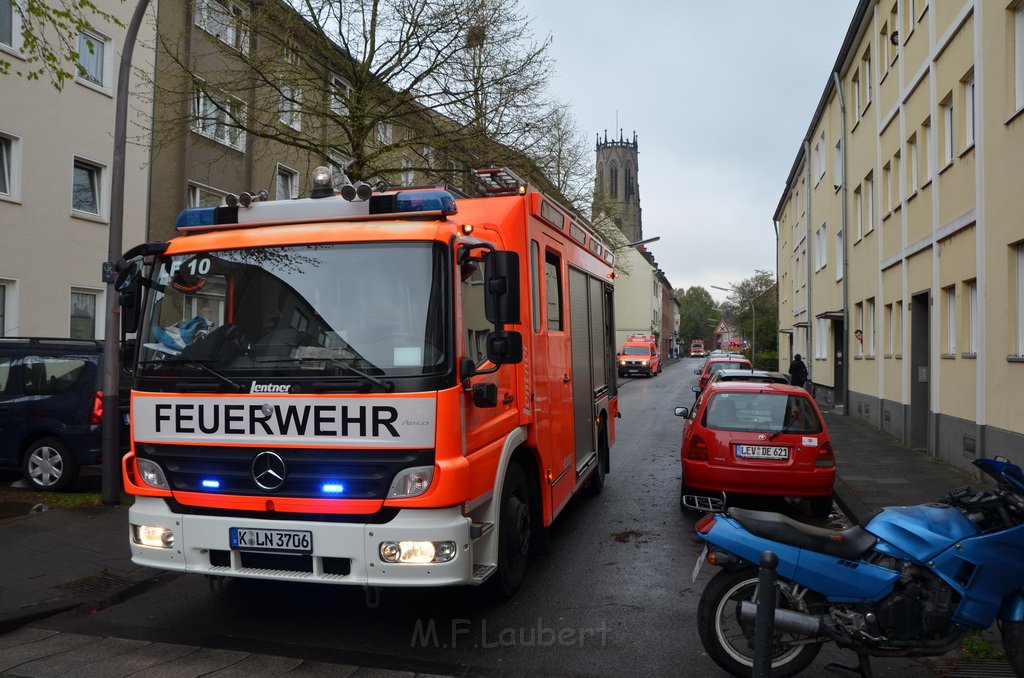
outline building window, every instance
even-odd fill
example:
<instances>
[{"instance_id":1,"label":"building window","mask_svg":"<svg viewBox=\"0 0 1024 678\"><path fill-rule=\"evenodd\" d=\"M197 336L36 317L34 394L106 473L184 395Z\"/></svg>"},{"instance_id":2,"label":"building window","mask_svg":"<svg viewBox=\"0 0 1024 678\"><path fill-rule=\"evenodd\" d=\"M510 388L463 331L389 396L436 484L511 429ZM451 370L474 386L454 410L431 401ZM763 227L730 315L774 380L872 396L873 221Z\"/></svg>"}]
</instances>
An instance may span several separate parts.
<instances>
[{"instance_id":1,"label":"building window","mask_svg":"<svg viewBox=\"0 0 1024 678\"><path fill-rule=\"evenodd\" d=\"M625 167L624 179L625 177L624 186L624 195L626 203L631 202L634 192L633 174L631 165L627 164Z\"/></svg>"},{"instance_id":2,"label":"building window","mask_svg":"<svg viewBox=\"0 0 1024 678\"><path fill-rule=\"evenodd\" d=\"M390 145L393 140L393 128L391 123L385 122L379 122L376 127L377 139L382 145Z\"/></svg>"},{"instance_id":3,"label":"building window","mask_svg":"<svg viewBox=\"0 0 1024 678\"><path fill-rule=\"evenodd\" d=\"M965 124L965 148L968 148L975 143L975 81L973 76L964 85L964 96L965 100L964 104Z\"/></svg>"},{"instance_id":4,"label":"building window","mask_svg":"<svg viewBox=\"0 0 1024 678\"><path fill-rule=\"evenodd\" d=\"M891 162L884 164L882 171L882 190L884 191L883 202L883 208L886 213L891 212L893 208L894 201L893 184L892 179Z\"/></svg>"},{"instance_id":5,"label":"building window","mask_svg":"<svg viewBox=\"0 0 1024 678\"><path fill-rule=\"evenodd\" d=\"M825 172L824 151L824 133L823 131L821 137L814 145L812 161L813 173L815 180L815 186L819 182Z\"/></svg>"},{"instance_id":6,"label":"building window","mask_svg":"<svg viewBox=\"0 0 1024 678\"><path fill-rule=\"evenodd\" d=\"M70 330L69 337L77 339L97 339L96 326L97 293L93 292L72 290L70 297Z\"/></svg>"},{"instance_id":7,"label":"building window","mask_svg":"<svg viewBox=\"0 0 1024 678\"><path fill-rule=\"evenodd\" d=\"M298 197L298 172L278 163L276 173L276 194L275 199L280 200L284 200L293 199Z\"/></svg>"},{"instance_id":8,"label":"building window","mask_svg":"<svg viewBox=\"0 0 1024 678\"><path fill-rule=\"evenodd\" d=\"M827 359L828 335L830 322L826 319L822 318L815 318L814 348L814 359Z\"/></svg>"},{"instance_id":9,"label":"building window","mask_svg":"<svg viewBox=\"0 0 1024 678\"><path fill-rule=\"evenodd\" d=\"M295 87L288 85L282 85L280 89L280 101L279 118L280 122L297 131L301 131L301 116L302 92L300 88Z\"/></svg>"},{"instance_id":10,"label":"building window","mask_svg":"<svg viewBox=\"0 0 1024 678\"><path fill-rule=\"evenodd\" d=\"M415 177L411 161L407 158L402 158L401 163L402 170L401 175L401 184L407 186L413 185Z\"/></svg>"},{"instance_id":11,"label":"building window","mask_svg":"<svg viewBox=\"0 0 1024 678\"><path fill-rule=\"evenodd\" d=\"M223 205L226 193L195 184L190 183L188 186L188 207L214 207Z\"/></svg>"},{"instance_id":12,"label":"building window","mask_svg":"<svg viewBox=\"0 0 1024 678\"><path fill-rule=\"evenodd\" d=\"M864 307L863 303L857 303L854 310L855 326L854 338L855 343L854 348L856 356L863 356L864 352L863 337L864 325Z\"/></svg>"},{"instance_id":13,"label":"building window","mask_svg":"<svg viewBox=\"0 0 1024 678\"><path fill-rule=\"evenodd\" d=\"M865 336L868 343L867 349L868 355L875 356L875 300L872 298L867 300L866 305L866 321Z\"/></svg>"},{"instance_id":14,"label":"building window","mask_svg":"<svg viewBox=\"0 0 1024 678\"><path fill-rule=\"evenodd\" d=\"M884 313L885 325L883 330L886 334L885 355L890 356L894 354L894 329L893 304L886 304L884 308Z\"/></svg>"},{"instance_id":15,"label":"building window","mask_svg":"<svg viewBox=\"0 0 1024 678\"><path fill-rule=\"evenodd\" d=\"M74 160L73 175L72 210L79 212L99 216L102 208L101 193L103 174L103 166L81 159L77 158Z\"/></svg>"},{"instance_id":16,"label":"building window","mask_svg":"<svg viewBox=\"0 0 1024 678\"><path fill-rule=\"evenodd\" d=\"M940 106L941 107L943 126L943 153L942 158L944 166L951 164L954 156L954 111L952 97L947 97Z\"/></svg>"},{"instance_id":17,"label":"building window","mask_svg":"<svg viewBox=\"0 0 1024 678\"><path fill-rule=\"evenodd\" d=\"M893 355L900 355L902 352L902 344L903 304L901 300L894 303L893 320L893 332L894 336L893 343Z\"/></svg>"},{"instance_id":18,"label":"building window","mask_svg":"<svg viewBox=\"0 0 1024 678\"><path fill-rule=\"evenodd\" d=\"M0 282L0 337L6 336L7 316L7 296L8 288L7 284Z\"/></svg>"},{"instance_id":19,"label":"building window","mask_svg":"<svg viewBox=\"0 0 1024 678\"><path fill-rule=\"evenodd\" d=\"M920 158L918 164L923 176L921 186L930 181L933 173L931 159L934 155L933 151L934 143L930 118L926 118L922 125L920 142L918 146L918 150Z\"/></svg>"},{"instance_id":20,"label":"building window","mask_svg":"<svg viewBox=\"0 0 1024 678\"><path fill-rule=\"evenodd\" d=\"M861 92L860 71L855 71L851 80L851 88L853 104L854 120L855 123L861 119L862 115Z\"/></svg>"},{"instance_id":21,"label":"building window","mask_svg":"<svg viewBox=\"0 0 1024 678\"><path fill-rule=\"evenodd\" d=\"M862 98L863 110L871 103L872 90L871 86L873 75L871 68L871 54L869 46L863 54L861 64L861 71L863 75L863 80L864 94Z\"/></svg>"},{"instance_id":22,"label":"building window","mask_svg":"<svg viewBox=\"0 0 1024 678\"><path fill-rule=\"evenodd\" d=\"M837 140L834 149L833 185L836 190L842 187L844 179L843 173L842 140Z\"/></svg>"},{"instance_id":23,"label":"building window","mask_svg":"<svg viewBox=\"0 0 1024 678\"><path fill-rule=\"evenodd\" d=\"M957 347L956 306L956 295L954 286L949 286L942 289L943 305L943 318L945 329L945 342L943 353L947 355L951 355L956 353Z\"/></svg>"},{"instance_id":24,"label":"building window","mask_svg":"<svg viewBox=\"0 0 1024 678\"><path fill-rule=\"evenodd\" d=\"M20 139L15 137L0 133L0 199L18 200L20 196Z\"/></svg>"},{"instance_id":25,"label":"building window","mask_svg":"<svg viewBox=\"0 0 1024 678\"><path fill-rule=\"evenodd\" d=\"M243 5L230 2L222 3L215 0L197 0L194 19L194 24L208 33L216 37L223 43L242 52L247 52L247 26L248 12Z\"/></svg>"},{"instance_id":26,"label":"building window","mask_svg":"<svg viewBox=\"0 0 1024 678\"><path fill-rule=\"evenodd\" d=\"M202 90L198 84L192 99L192 118L190 123L191 131L240 151L245 151L245 132L243 128L246 123L246 108L241 100L221 92Z\"/></svg>"},{"instance_id":27,"label":"building window","mask_svg":"<svg viewBox=\"0 0 1024 678\"><path fill-rule=\"evenodd\" d=\"M609 187L609 197L612 199L618 199L618 167L616 162L612 162L610 166L609 179L610 184Z\"/></svg>"},{"instance_id":28,"label":"building window","mask_svg":"<svg viewBox=\"0 0 1024 678\"><path fill-rule=\"evenodd\" d=\"M860 240L863 236L864 218L864 209L862 187L858 186L854 191L854 205L855 213L854 217L856 230L855 234L856 238L855 242Z\"/></svg>"},{"instance_id":29,"label":"building window","mask_svg":"<svg viewBox=\"0 0 1024 678\"><path fill-rule=\"evenodd\" d=\"M1015 353L1016 356L1024 356L1024 244L1019 244L1016 248L1016 327L1017 331Z\"/></svg>"},{"instance_id":30,"label":"building window","mask_svg":"<svg viewBox=\"0 0 1024 678\"><path fill-rule=\"evenodd\" d=\"M0 0L0 45L7 47L16 52L20 50L22 41L21 33L22 29L21 19L17 11L15 11L15 0Z\"/></svg>"},{"instance_id":31,"label":"building window","mask_svg":"<svg viewBox=\"0 0 1024 678\"><path fill-rule=\"evenodd\" d=\"M864 217L865 228L864 233L870 233L874 228L874 200L873 175L869 174L865 179L864 184L865 208L865 219Z\"/></svg>"},{"instance_id":32,"label":"building window","mask_svg":"<svg viewBox=\"0 0 1024 678\"><path fill-rule=\"evenodd\" d=\"M909 194L916 192L919 186L919 169L918 165L919 161L919 157L916 132L908 141L909 166L908 167L909 174L908 181Z\"/></svg>"},{"instance_id":33,"label":"building window","mask_svg":"<svg viewBox=\"0 0 1024 678\"><path fill-rule=\"evenodd\" d=\"M839 229L836 234L836 259L837 263L835 269L836 271L835 278L837 282L843 279L843 271L844 243L844 233L842 229Z\"/></svg>"},{"instance_id":34,"label":"building window","mask_svg":"<svg viewBox=\"0 0 1024 678\"><path fill-rule=\"evenodd\" d=\"M977 284L977 280L970 280L966 282L966 307L965 311L967 316L967 353L974 355L978 354L979 317L979 313Z\"/></svg>"},{"instance_id":35,"label":"building window","mask_svg":"<svg viewBox=\"0 0 1024 678\"><path fill-rule=\"evenodd\" d=\"M815 241L814 245L815 259L815 271L818 272L827 265L827 229L824 222L815 232Z\"/></svg>"},{"instance_id":36,"label":"building window","mask_svg":"<svg viewBox=\"0 0 1024 678\"><path fill-rule=\"evenodd\" d=\"M351 93L351 84L345 79L336 75L332 75L329 79L330 107L333 114L340 116L347 116L349 113L348 101Z\"/></svg>"},{"instance_id":37,"label":"building window","mask_svg":"<svg viewBox=\"0 0 1024 678\"><path fill-rule=\"evenodd\" d=\"M93 31L84 31L79 34L78 47L78 77L82 80L104 88L110 88L111 72L109 65L108 48L109 39Z\"/></svg>"},{"instance_id":38,"label":"building window","mask_svg":"<svg viewBox=\"0 0 1024 678\"><path fill-rule=\"evenodd\" d=\"M329 161L332 171L332 184L336 190L345 185L352 183L346 173L347 167L352 163L351 159L336 153L331 153L329 156Z\"/></svg>"}]
</instances>

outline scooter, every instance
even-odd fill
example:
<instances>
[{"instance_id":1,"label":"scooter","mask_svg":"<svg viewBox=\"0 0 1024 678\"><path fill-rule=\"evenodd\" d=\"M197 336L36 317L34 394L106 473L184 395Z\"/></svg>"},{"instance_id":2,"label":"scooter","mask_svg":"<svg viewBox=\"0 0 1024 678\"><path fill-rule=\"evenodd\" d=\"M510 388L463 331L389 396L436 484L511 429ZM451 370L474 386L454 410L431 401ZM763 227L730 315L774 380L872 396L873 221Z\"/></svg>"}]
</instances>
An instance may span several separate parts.
<instances>
[{"instance_id":1,"label":"scooter","mask_svg":"<svg viewBox=\"0 0 1024 678\"><path fill-rule=\"evenodd\" d=\"M937 503L883 509L864 525L835 530L802 523L781 514L733 507L703 516L694 527L705 545L691 575L695 581L705 561L722 568L706 585L698 606L698 630L705 650L719 666L736 676L750 676L754 665L754 637L759 564L763 552L772 551L777 557L771 676L793 676L808 667L826 641L856 652L859 666L849 668L871 678L870 656L939 656L955 648L968 631L986 629L995 621L1000 628L1005 654L1016 676L1024 678L1024 474L1019 467L999 458L975 460L974 464L996 482L996 487L975 491L968 487L956 488Z\"/></svg>"}]
</instances>

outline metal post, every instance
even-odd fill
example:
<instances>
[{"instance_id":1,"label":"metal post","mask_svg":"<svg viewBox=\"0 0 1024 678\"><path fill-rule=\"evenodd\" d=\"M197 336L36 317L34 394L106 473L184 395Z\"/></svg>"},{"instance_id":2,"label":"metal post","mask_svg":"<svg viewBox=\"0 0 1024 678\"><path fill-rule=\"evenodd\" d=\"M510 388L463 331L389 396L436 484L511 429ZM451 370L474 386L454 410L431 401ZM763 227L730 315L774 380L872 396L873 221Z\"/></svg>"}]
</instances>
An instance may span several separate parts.
<instances>
[{"instance_id":1,"label":"metal post","mask_svg":"<svg viewBox=\"0 0 1024 678\"><path fill-rule=\"evenodd\" d=\"M754 655L753 678L771 678L776 586L776 569L778 562L778 556L771 551L766 551L761 554L757 594L757 607L754 632Z\"/></svg>"},{"instance_id":2,"label":"metal post","mask_svg":"<svg viewBox=\"0 0 1024 678\"><path fill-rule=\"evenodd\" d=\"M138 0L130 23L127 29L121 55L117 84L113 158L111 181L111 202L107 260L103 267L103 279L106 284L105 335L103 351L102 446L102 498L104 504L118 504L121 496L119 434L119 406L120 376L119 361L120 321L118 298L114 285L116 274L113 263L121 257L124 210L124 186L126 157L127 114L132 55L140 26L150 0Z\"/></svg>"}]
</instances>

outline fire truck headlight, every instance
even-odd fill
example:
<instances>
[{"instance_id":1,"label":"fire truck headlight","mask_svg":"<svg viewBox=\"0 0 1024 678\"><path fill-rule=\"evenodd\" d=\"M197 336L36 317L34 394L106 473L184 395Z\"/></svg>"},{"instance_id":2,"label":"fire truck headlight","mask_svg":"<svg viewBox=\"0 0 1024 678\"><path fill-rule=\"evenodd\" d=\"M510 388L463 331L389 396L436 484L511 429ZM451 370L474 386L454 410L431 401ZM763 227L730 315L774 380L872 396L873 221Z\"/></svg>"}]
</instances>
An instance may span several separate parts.
<instances>
[{"instance_id":1,"label":"fire truck headlight","mask_svg":"<svg viewBox=\"0 0 1024 678\"><path fill-rule=\"evenodd\" d=\"M457 550L455 542L449 541L436 542L426 541L403 541L397 542L389 541L380 543L379 554L382 561L390 563L423 564L448 562L454 558Z\"/></svg>"},{"instance_id":2,"label":"fire truck headlight","mask_svg":"<svg viewBox=\"0 0 1024 678\"><path fill-rule=\"evenodd\" d=\"M163 527L139 525L132 525L132 529L133 541L137 544L148 547L169 549L173 547L175 541L175 537L173 531Z\"/></svg>"},{"instance_id":3,"label":"fire truck headlight","mask_svg":"<svg viewBox=\"0 0 1024 678\"><path fill-rule=\"evenodd\" d=\"M409 498L421 495L429 489L432 479L434 466L424 466L405 469L398 473L391 484L388 494L388 498Z\"/></svg>"},{"instance_id":4,"label":"fire truck headlight","mask_svg":"<svg viewBox=\"0 0 1024 678\"><path fill-rule=\"evenodd\" d=\"M649 362L648 360L642 360L641 363L641 365L646 366L650 363Z\"/></svg>"},{"instance_id":5,"label":"fire truck headlight","mask_svg":"<svg viewBox=\"0 0 1024 678\"><path fill-rule=\"evenodd\" d=\"M160 466L154 462L147 459L138 458L137 463L142 481L151 486L160 489L170 489L169 484Z\"/></svg>"}]
</instances>

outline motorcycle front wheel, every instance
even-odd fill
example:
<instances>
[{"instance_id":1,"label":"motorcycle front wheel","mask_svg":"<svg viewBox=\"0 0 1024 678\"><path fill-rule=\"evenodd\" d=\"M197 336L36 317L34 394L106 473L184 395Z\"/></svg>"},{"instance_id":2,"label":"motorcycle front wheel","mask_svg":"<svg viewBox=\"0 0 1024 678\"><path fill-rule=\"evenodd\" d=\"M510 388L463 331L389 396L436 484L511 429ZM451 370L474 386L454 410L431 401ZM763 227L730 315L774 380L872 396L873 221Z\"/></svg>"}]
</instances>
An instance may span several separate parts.
<instances>
[{"instance_id":1,"label":"motorcycle front wheel","mask_svg":"<svg viewBox=\"0 0 1024 678\"><path fill-rule=\"evenodd\" d=\"M1000 624L1001 636L1006 657L1015 675L1019 677L1024 676L1024 622L1013 622L1005 621Z\"/></svg>"},{"instance_id":2,"label":"motorcycle front wheel","mask_svg":"<svg viewBox=\"0 0 1024 678\"><path fill-rule=\"evenodd\" d=\"M732 571L720 570L708 583L701 597L698 608L698 631L703 646L715 663L734 676L750 677L754 664L754 623L741 620L739 616L740 602L745 601L755 602L758 583L758 570L754 566ZM801 672L814 660L821 648L821 639L813 639L786 632L776 631L773 636L771 675L776 678L784 678ZM790 583L780 580L776 584L776 608L811 613L822 602L820 597L805 588L798 595Z\"/></svg>"}]
</instances>

